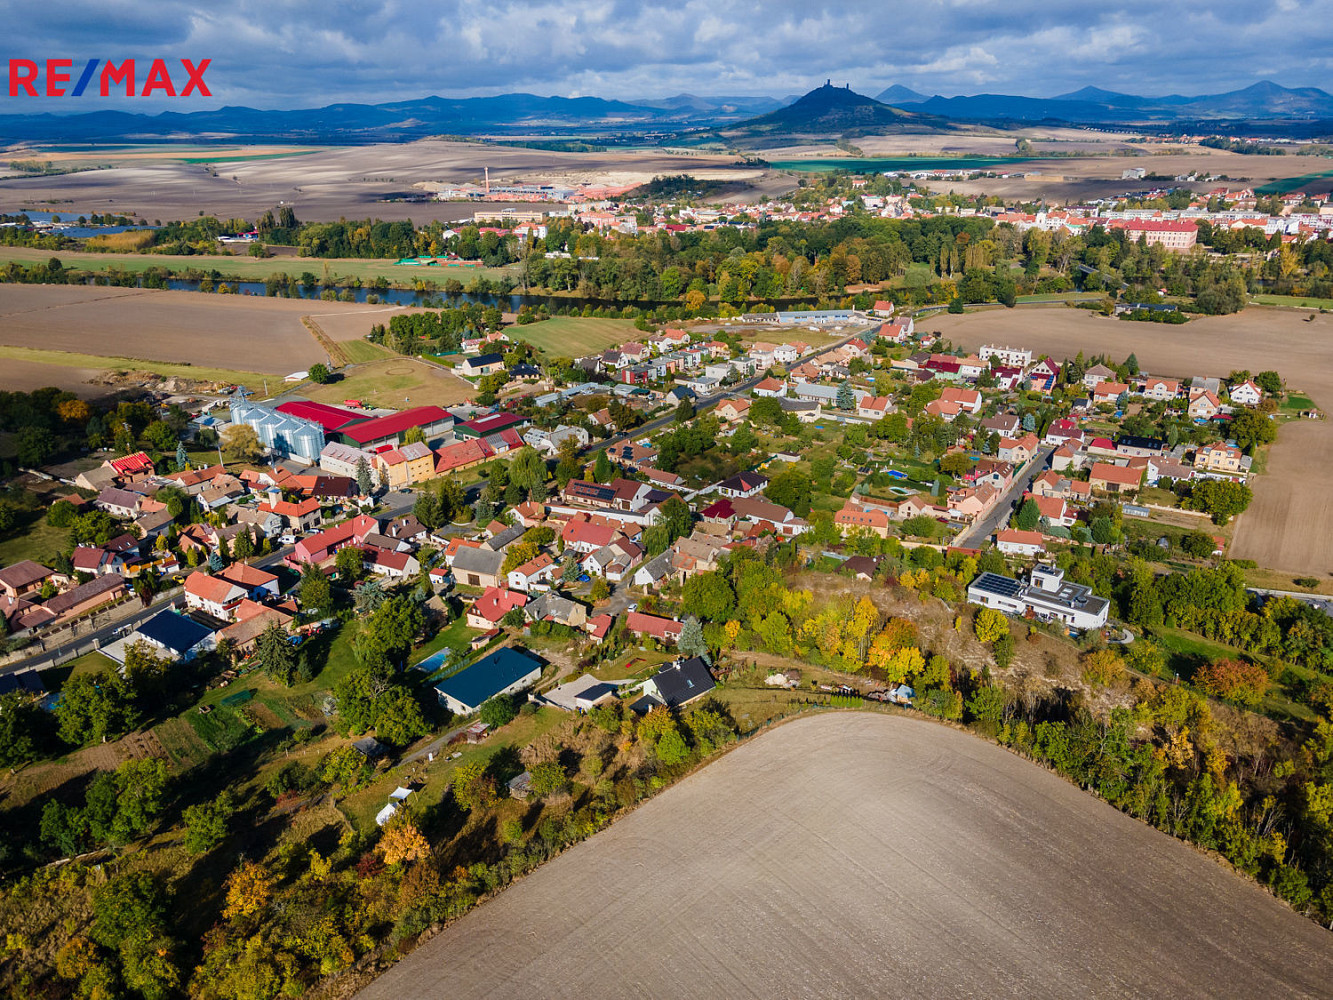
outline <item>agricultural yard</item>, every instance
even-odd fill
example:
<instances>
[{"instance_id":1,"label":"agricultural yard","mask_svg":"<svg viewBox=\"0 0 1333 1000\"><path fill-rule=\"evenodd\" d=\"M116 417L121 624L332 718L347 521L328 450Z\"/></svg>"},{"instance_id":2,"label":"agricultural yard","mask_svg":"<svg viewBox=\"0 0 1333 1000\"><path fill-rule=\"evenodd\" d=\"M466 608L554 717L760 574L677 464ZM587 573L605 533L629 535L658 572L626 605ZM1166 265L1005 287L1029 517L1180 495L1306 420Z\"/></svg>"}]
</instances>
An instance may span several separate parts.
<instances>
[{"instance_id":1,"label":"agricultural yard","mask_svg":"<svg viewBox=\"0 0 1333 1000\"><path fill-rule=\"evenodd\" d=\"M1324 996L1330 964L1328 933L1225 868L995 745L929 722L900 716L841 713L806 718L781 726L709 765L531 875L427 942L359 994L361 1000L529 996L536 981L551 998L602 995L608 982L622 982L625 995L969 997L991 995L1000 981L1006 994L1030 996L1119 995L1191 997Z\"/></svg>"},{"instance_id":2,"label":"agricultural yard","mask_svg":"<svg viewBox=\"0 0 1333 1000\"><path fill-rule=\"evenodd\" d=\"M1167 327L1116 320L1073 309L1027 310L985 310L963 315L938 315L922 321L920 329L939 331L956 345L974 350L985 342L1019 345L1060 358L1106 352L1120 360L1133 352L1144 370L1165 375L1227 375L1232 369L1278 370L1292 389L1307 395L1319 408L1333 407L1333 358L1327 347L1333 332L1333 317L1284 309L1253 307L1235 315L1197 318L1184 325ZM1254 560L1264 567L1294 574L1326 575L1333 570L1333 535L1326 530L1333 496L1333 420L1286 423L1269 453L1267 473L1251 478L1255 502L1236 522L1232 557Z\"/></svg>"},{"instance_id":3,"label":"agricultural yard","mask_svg":"<svg viewBox=\"0 0 1333 1000\"><path fill-rule=\"evenodd\" d=\"M508 327L505 332L514 340L528 343L552 356L576 357L601 352L624 343L633 341L640 333L631 321L625 320L559 316L527 325Z\"/></svg>"},{"instance_id":4,"label":"agricultural yard","mask_svg":"<svg viewBox=\"0 0 1333 1000\"><path fill-rule=\"evenodd\" d=\"M66 268L98 272L110 270L141 272L158 266L175 271L191 269L207 272L216 270L225 277L261 282L271 275L282 273L295 277L309 271L322 282L333 284L339 279L359 278L365 285L382 276L394 286L412 287L414 280L433 281L439 286L453 277L466 285L480 276L493 280L506 276L517 277L516 268L420 266L397 265L395 261L379 259L321 258L280 255L262 259L243 255L190 256L156 254L59 251L55 253L35 248L0 246L0 265L13 261L24 264L43 263L57 255Z\"/></svg>"},{"instance_id":5,"label":"agricultural yard","mask_svg":"<svg viewBox=\"0 0 1333 1000\"><path fill-rule=\"evenodd\" d=\"M346 372L341 380L323 385L304 384L290 396L340 406L348 399L355 399L370 407L388 407L401 409L423 405L453 406L470 399L477 393L475 387L452 372L412 358L395 357L357 365Z\"/></svg>"}]
</instances>

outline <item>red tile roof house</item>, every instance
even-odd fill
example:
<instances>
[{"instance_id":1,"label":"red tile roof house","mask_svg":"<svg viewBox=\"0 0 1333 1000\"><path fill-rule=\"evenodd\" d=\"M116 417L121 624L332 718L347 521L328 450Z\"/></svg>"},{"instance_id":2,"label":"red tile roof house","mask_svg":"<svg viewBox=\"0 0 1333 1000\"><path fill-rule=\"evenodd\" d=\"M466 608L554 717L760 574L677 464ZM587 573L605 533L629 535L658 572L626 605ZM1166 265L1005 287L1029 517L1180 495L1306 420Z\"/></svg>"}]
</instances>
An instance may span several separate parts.
<instances>
[{"instance_id":1,"label":"red tile roof house","mask_svg":"<svg viewBox=\"0 0 1333 1000\"><path fill-rule=\"evenodd\" d=\"M549 589L549 583L555 574L556 564L554 557L550 553L542 552L532 559L509 571L508 576L509 590L523 592Z\"/></svg>"},{"instance_id":2,"label":"red tile roof house","mask_svg":"<svg viewBox=\"0 0 1333 1000\"><path fill-rule=\"evenodd\" d=\"M247 596L247 589L237 584L196 570L188 576L185 583L184 590L187 607L205 612L224 621L232 621L235 610Z\"/></svg>"},{"instance_id":3,"label":"red tile roof house","mask_svg":"<svg viewBox=\"0 0 1333 1000\"><path fill-rule=\"evenodd\" d=\"M980 412L983 402L982 395L978 390L952 386L946 386L942 391L940 399L944 401L958 404L959 408L963 411L973 414Z\"/></svg>"},{"instance_id":4,"label":"red tile roof house","mask_svg":"<svg viewBox=\"0 0 1333 1000\"><path fill-rule=\"evenodd\" d=\"M529 598L524 594L494 587L490 587L467 609L466 619L469 627L484 630L497 626L509 611L524 608Z\"/></svg>"},{"instance_id":5,"label":"red tile roof house","mask_svg":"<svg viewBox=\"0 0 1333 1000\"><path fill-rule=\"evenodd\" d=\"M637 469L644 466L650 466L654 464L658 456L658 450L650 445L642 445L631 442L624 442L618 445L612 445L607 448L607 455L610 460L631 469Z\"/></svg>"},{"instance_id":6,"label":"red tile roof house","mask_svg":"<svg viewBox=\"0 0 1333 1000\"><path fill-rule=\"evenodd\" d=\"M298 566L304 563L322 564L333 557L339 548L349 544L361 545L367 535L379 532L379 521L368 515L359 515L349 521L298 541L293 552L287 559L290 564Z\"/></svg>"},{"instance_id":7,"label":"red tile roof house","mask_svg":"<svg viewBox=\"0 0 1333 1000\"><path fill-rule=\"evenodd\" d=\"M295 503L283 500L259 504L256 509L262 513L272 513L282 518L285 527L295 531L308 531L318 526L322 519L320 502L316 499L312 498Z\"/></svg>"},{"instance_id":8,"label":"red tile roof house","mask_svg":"<svg viewBox=\"0 0 1333 1000\"><path fill-rule=\"evenodd\" d=\"M234 562L215 575L219 578L231 582L245 589L250 598L257 600L279 596L279 578L274 574L242 562Z\"/></svg>"},{"instance_id":9,"label":"red tile roof house","mask_svg":"<svg viewBox=\"0 0 1333 1000\"><path fill-rule=\"evenodd\" d=\"M45 625L54 619L54 615L45 608L25 599L0 596L0 617L7 627L8 634L18 636Z\"/></svg>"},{"instance_id":10,"label":"red tile roof house","mask_svg":"<svg viewBox=\"0 0 1333 1000\"><path fill-rule=\"evenodd\" d=\"M844 534L857 530L865 530L884 538L888 537L889 518L887 513L881 510L862 508L849 499L844 507L834 514L833 522Z\"/></svg>"},{"instance_id":11,"label":"red tile roof house","mask_svg":"<svg viewBox=\"0 0 1333 1000\"><path fill-rule=\"evenodd\" d=\"M765 530L771 530L785 537L796 537L809 529L808 521L797 516L786 507L754 497L719 500L700 514L706 520L727 522L746 521Z\"/></svg>"},{"instance_id":12,"label":"red tile roof house","mask_svg":"<svg viewBox=\"0 0 1333 1000\"><path fill-rule=\"evenodd\" d=\"M521 503L513 509L516 519L525 527L532 527L542 523L546 520L547 516L546 510L544 505L535 501L529 500Z\"/></svg>"},{"instance_id":13,"label":"red tile roof house","mask_svg":"<svg viewBox=\"0 0 1333 1000\"><path fill-rule=\"evenodd\" d=\"M1035 434L1029 433L1018 439L1001 438L997 453L999 459L1020 466L1029 461L1038 450L1039 442Z\"/></svg>"},{"instance_id":14,"label":"red tile roof house","mask_svg":"<svg viewBox=\"0 0 1333 1000\"><path fill-rule=\"evenodd\" d=\"M980 485L957 490L950 495L948 502L948 511L950 515L969 522L989 511L1000 498L1001 492L986 482Z\"/></svg>"},{"instance_id":15,"label":"red tile roof house","mask_svg":"<svg viewBox=\"0 0 1333 1000\"><path fill-rule=\"evenodd\" d=\"M495 454L486 441L479 439L468 439L438 449L435 470L437 476L445 475L451 472L468 469L484 462Z\"/></svg>"},{"instance_id":16,"label":"red tile roof house","mask_svg":"<svg viewBox=\"0 0 1333 1000\"><path fill-rule=\"evenodd\" d=\"M677 473L667 472L649 467L645 467L638 471L651 483L668 489L681 490L685 488L685 479Z\"/></svg>"},{"instance_id":17,"label":"red tile roof house","mask_svg":"<svg viewBox=\"0 0 1333 1000\"><path fill-rule=\"evenodd\" d=\"M1187 410L1189 417L1196 419L1208 419L1220 413L1220 402L1214 394L1205 390L1194 390L1191 395Z\"/></svg>"},{"instance_id":18,"label":"red tile roof house","mask_svg":"<svg viewBox=\"0 0 1333 1000\"><path fill-rule=\"evenodd\" d=\"M562 530L560 537L564 541L566 549L585 554L594 552L608 544L618 535L622 533L622 525L616 522L583 514L571 518Z\"/></svg>"},{"instance_id":19,"label":"red tile roof house","mask_svg":"<svg viewBox=\"0 0 1333 1000\"><path fill-rule=\"evenodd\" d=\"M744 419L750 407L750 401L745 399L727 399L718 405L714 412L718 419L726 423L737 422Z\"/></svg>"},{"instance_id":20,"label":"red tile roof house","mask_svg":"<svg viewBox=\"0 0 1333 1000\"><path fill-rule=\"evenodd\" d=\"M1038 531L1025 531L1013 529L1004 529L997 532L996 537L996 542L998 550L1007 555L1035 556L1045 552L1044 539L1042 533Z\"/></svg>"},{"instance_id":21,"label":"red tile roof house","mask_svg":"<svg viewBox=\"0 0 1333 1000\"><path fill-rule=\"evenodd\" d=\"M683 623L675 620L638 612L627 612L626 617L626 630L638 636L649 636L660 642L674 645L679 639Z\"/></svg>"},{"instance_id":22,"label":"red tile roof house","mask_svg":"<svg viewBox=\"0 0 1333 1000\"><path fill-rule=\"evenodd\" d=\"M1032 498L1036 504L1041 518L1054 527L1072 527L1077 520L1069 511L1065 499L1055 496L1033 496Z\"/></svg>"},{"instance_id":23,"label":"red tile roof house","mask_svg":"<svg viewBox=\"0 0 1333 1000\"><path fill-rule=\"evenodd\" d=\"M650 349L644 345L636 342L631 342L620 347L620 352L622 356L630 359L634 362L640 362L650 356Z\"/></svg>"},{"instance_id":24,"label":"red tile roof house","mask_svg":"<svg viewBox=\"0 0 1333 1000\"><path fill-rule=\"evenodd\" d=\"M1121 394L1127 394L1129 390L1128 384L1117 382L1101 382L1092 390L1092 398L1095 403L1107 403L1114 404Z\"/></svg>"},{"instance_id":25,"label":"red tile roof house","mask_svg":"<svg viewBox=\"0 0 1333 1000\"><path fill-rule=\"evenodd\" d=\"M610 632L615 620L614 616L603 613L588 619L584 626L585 630L598 641L604 640Z\"/></svg>"},{"instance_id":26,"label":"red tile roof house","mask_svg":"<svg viewBox=\"0 0 1333 1000\"><path fill-rule=\"evenodd\" d=\"M1144 470L1098 462L1092 466L1089 482L1092 489L1100 492L1121 494L1134 493L1139 490Z\"/></svg>"},{"instance_id":27,"label":"red tile roof house","mask_svg":"<svg viewBox=\"0 0 1333 1000\"><path fill-rule=\"evenodd\" d=\"M390 580L401 580L416 577L420 571L420 562L408 552L391 551L372 545L363 548L363 567L370 572Z\"/></svg>"},{"instance_id":28,"label":"red tile roof house","mask_svg":"<svg viewBox=\"0 0 1333 1000\"><path fill-rule=\"evenodd\" d=\"M75 548L71 556L71 563L73 570L77 573L84 573L96 576L113 573L115 567L112 554L102 547L79 546Z\"/></svg>"},{"instance_id":29,"label":"red tile roof house","mask_svg":"<svg viewBox=\"0 0 1333 1000\"><path fill-rule=\"evenodd\" d=\"M123 457L106 461L103 465L112 469L117 478L128 480L153 474L154 466L147 454L141 451Z\"/></svg>"},{"instance_id":30,"label":"red tile roof house","mask_svg":"<svg viewBox=\"0 0 1333 1000\"><path fill-rule=\"evenodd\" d=\"M892 411L892 405L890 396L864 396L857 405L857 412L858 416L869 419L880 419Z\"/></svg>"}]
</instances>

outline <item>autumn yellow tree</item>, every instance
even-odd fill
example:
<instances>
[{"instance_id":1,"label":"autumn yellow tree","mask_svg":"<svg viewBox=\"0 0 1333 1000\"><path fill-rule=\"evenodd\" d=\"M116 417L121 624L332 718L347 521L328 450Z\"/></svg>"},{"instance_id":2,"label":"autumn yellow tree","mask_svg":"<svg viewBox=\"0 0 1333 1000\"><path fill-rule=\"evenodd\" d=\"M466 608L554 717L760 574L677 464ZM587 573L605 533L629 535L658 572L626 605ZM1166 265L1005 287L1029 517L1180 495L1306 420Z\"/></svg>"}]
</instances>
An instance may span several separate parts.
<instances>
[{"instance_id":1,"label":"autumn yellow tree","mask_svg":"<svg viewBox=\"0 0 1333 1000\"><path fill-rule=\"evenodd\" d=\"M1009 622L1002 612L989 608L981 608L977 613L974 620L974 629L977 639L983 642L992 642L1004 636L1009 634Z\"/></svg>"},{"instance_id":2,"label":"autumn yellow tree","mask_svg":"<svg viewBox=\"0 0 1333 1000\"><path fill-rule=\"evenodd\" d=\"M405 819L389 824L385 829L377 848L382 855L386 864L391 865L417 860L428 855L430 850L430 845L415 824L408 820Z\"/></svg>"},{"instance_id":3,"label":"autumn yellow tree","mask_svg":"<svg viewBox=\"0 0 1333 1000\"><path fill-rule=\"evenodd\" d=\"M863 661L868 651L871 640L871 635L880 622L880 613L878 607L866 596L862 596L855 606L845 629L847 647L844 651L845 658L859 663Z\"/></svg>"},{"instance_id":4,"label":"autumn yellow tree","mask_svg":"<svg viewBox=\"0 0 1333 1000\"><path fill-rule=\"evenodd\" d=\"M723 631L726 637L728 647L734 647L741 632L742 627L738 620L730 620L725 623Z\"/></svg>"},{"instance_id":5,"label":"autumn yellow tree","mask_svg":"<svg viewBox=\"0 0 1333 1000\"><path fill-rule=\"evenodd\" d=\"M926 662L922 652L914 647L905 647L895 651L884 658L880 665L888 682L903 683L913 676L920 673L926 666Z\"/></svg>"},{"instance_id":6,"label":"autumn yellow tree","mask_svg":"<svg viewBox=\"0 0 1333 1000\"><path fill-rule=\"evenodd\" d=\"M228 877L226 884L226 905L222 914L227 918L250 917L259 914L268 906L272 896L273 877L266 867L254 861L246 860Z\"/></svg>"},{"instance_id":7,"label":"autumn yellow tree","mask_svg":"<svg viewBox=\"0 0 1333 1000\"><path fill-rule=\"evenodd\" d=\"M84 426L92 419L93 411L90 405L82 400L75 399L61 402L57 407L57 413L63 422L80 427Z\"/></svg>"}]
</instances>

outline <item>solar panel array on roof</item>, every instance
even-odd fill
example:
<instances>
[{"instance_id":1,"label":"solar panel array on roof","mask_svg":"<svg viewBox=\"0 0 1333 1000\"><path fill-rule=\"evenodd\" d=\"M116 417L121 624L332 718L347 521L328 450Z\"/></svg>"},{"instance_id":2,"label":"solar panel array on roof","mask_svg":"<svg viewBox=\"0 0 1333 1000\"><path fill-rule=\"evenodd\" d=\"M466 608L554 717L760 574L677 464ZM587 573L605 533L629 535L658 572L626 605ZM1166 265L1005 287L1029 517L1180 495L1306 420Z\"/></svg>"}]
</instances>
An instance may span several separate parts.
<instances>
[{"instance_id":1,"label":"solar panel array on roof","mask_svg":"<svg viewBox=\"0 0 1333 1000\"><path fill-rule=\"evenodd\" d=\"M1018 596L1022 589L1022 585L1015 579L990 572L985 572L971 585L980 590L995 594L1000 597L1013 598Z\"/></svg>"}]
</instances>

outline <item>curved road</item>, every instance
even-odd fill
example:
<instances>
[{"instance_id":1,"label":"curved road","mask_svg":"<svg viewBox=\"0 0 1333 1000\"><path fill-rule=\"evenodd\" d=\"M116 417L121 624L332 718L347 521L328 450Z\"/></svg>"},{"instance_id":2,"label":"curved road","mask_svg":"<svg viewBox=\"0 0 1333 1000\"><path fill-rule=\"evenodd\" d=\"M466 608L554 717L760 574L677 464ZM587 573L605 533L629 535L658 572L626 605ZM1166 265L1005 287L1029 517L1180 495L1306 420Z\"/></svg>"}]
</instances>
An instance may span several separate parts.
<instances>
[{"instance_id":1,"label":"curved road","mask_svg":"<svg viewBox=\"0 0 1333 1000\"><path fill-rule=\"evenodd\" d=\"M1058 997L1231 998L1328 997L1333 974L1333 935L1218 864L1003 749L967 734L912 717L842 713L806 718L778 728L706 767L513 886L417 949L358 995L363 1000L633 997L859 997L901 998Z\"/></svg>"}]
</instances>

